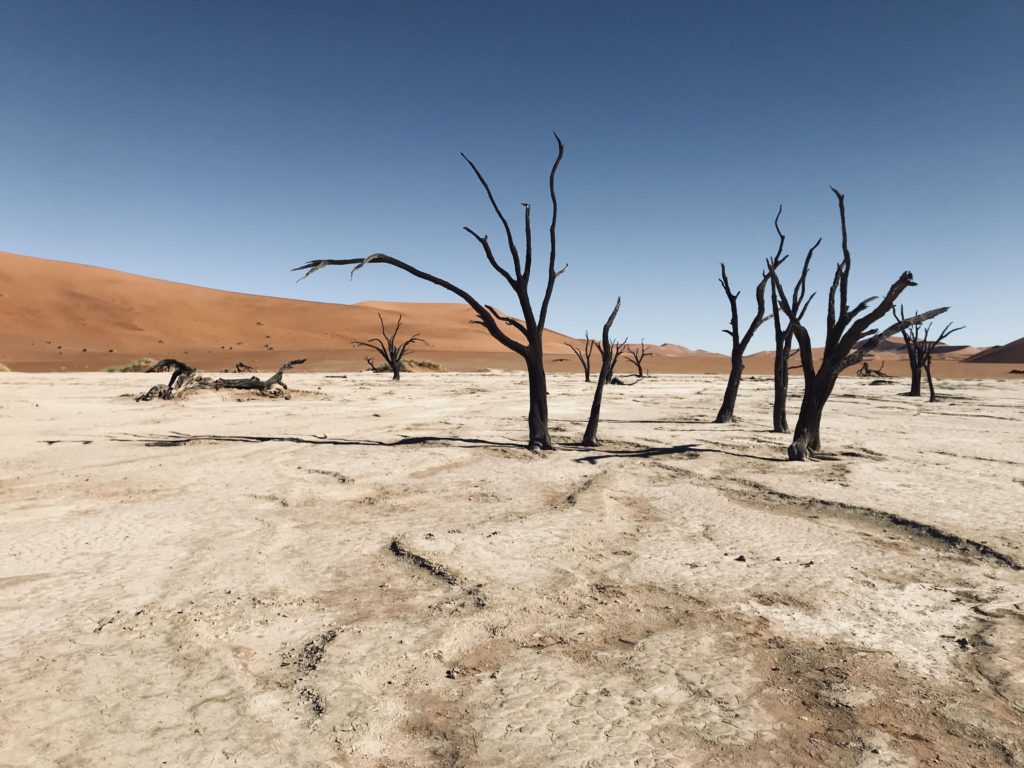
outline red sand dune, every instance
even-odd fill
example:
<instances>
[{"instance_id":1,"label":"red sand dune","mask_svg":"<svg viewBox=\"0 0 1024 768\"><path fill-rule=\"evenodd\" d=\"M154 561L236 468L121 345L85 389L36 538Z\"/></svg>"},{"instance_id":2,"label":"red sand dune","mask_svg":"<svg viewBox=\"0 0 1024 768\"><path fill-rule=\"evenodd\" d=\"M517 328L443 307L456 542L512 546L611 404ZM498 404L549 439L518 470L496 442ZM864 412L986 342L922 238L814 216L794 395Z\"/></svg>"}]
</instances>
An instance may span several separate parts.
<instances>
[{"instance_id":1,"label":"red sand dune","mask_svg":"<svg viewBox=\"0 0 1024 768\"><path fill-rule=\"evenodd\" d=\"M1006 344L982 350L967 358L966 362L975 363L1002 364L1024 364L1024 337Z\"/></svg>"},{"instance_id":2,"label":"red sand dune","mask_svg":"<svg viewBox=\"0 0 1024 768\"><path fill-rule=\"evenodd\" d=\"M401 312L405 330L421 334L430 345L414 347L413 358L434 361L447 370L479 370L485 368L522 368L521 360L489 336L474 320L476 315L462 303L413 303L369 302L352 305L320 303L234 293L153 279L112 270L0 252L0 363L16 371L98 370L112 366L123 366L136 359L174 357L211 372L243 362L263 370L274 369L288 358L307 357L307 370L356 370L365 368L366 350L353 347L352 342L379 334L378 311L390 326ZM728 356L671 344L648 346L653 354L644 361L649 372L726 373ZM578 363L565 343L573 339L549 330L544 343L550 371L578 371ZM940 375L971 377L1006 375L1005 366L954 366ZM747 374L769 374L773 365L771 352L748 356ZM887 373L904 374L905 364L896 352L885 354ZM624 357L617 368L624 374L635 370Z\"/></svg>"}]
</instances>

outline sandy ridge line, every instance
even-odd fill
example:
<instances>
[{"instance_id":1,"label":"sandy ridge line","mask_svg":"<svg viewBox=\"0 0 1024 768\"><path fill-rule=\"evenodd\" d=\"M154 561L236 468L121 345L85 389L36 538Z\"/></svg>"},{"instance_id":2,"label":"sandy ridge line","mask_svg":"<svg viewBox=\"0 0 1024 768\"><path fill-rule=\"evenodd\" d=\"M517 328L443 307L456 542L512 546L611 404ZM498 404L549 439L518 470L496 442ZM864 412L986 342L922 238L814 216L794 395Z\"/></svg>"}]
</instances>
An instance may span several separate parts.
<instances>
[{"instance_id":1,"label":"sandy ridge line","mask_svg":"<svg viewBox=\"0 0 1024 768\"><path fill-rule=\"evenodd\" d=\"M845 517L861 517L890 524L911 532L914 536L933 544L939 543L966 556L993 561L1002 566L1018 571L1024 568L1014 557L978 541L963 537L933 525L915 520L887 511L840 502L793 495L778 491L750 479L730 479L720 478L716 487L732 499L761 509L765 507L756 503L759 497L789 508L802 508L798 516L808 516L803 512L827 515L832 518Z\"/></svg>"},{"instance_id":2,"label":"sandy ridge line","mask_svg":"<svg viewBox=\"0 0 1024 768\"><path fill-rule=\"evenodd\" d=\"M434 561L408 548L398 537L391 539L388 550L398 558L409 562L418 568L422 569L451 586L459 588L471 598L477 608L485 608L487 603L480 591L481 584L470 586L465 583L464 579L443 564Z\"/></svg>"}]
</instances>

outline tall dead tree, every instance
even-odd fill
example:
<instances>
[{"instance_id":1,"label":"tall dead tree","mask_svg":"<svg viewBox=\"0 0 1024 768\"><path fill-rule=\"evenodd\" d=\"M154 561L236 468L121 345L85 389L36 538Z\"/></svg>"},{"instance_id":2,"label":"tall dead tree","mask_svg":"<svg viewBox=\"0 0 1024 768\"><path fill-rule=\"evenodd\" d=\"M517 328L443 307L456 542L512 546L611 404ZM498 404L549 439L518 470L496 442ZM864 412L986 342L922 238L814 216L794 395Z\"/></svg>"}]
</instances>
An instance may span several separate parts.
<instances>
[{"instance_id":1,"label":"tall dead tree","mask_svg":"<svg viewBox=\"0 0 1024 768\"><path fill-rule=\"evenodd\" d=\"M743 358L747 347L755 332L768 318L765 313L765 293L769 275L765 274L757 285L755 293L757 305L756 313L746 331L740 335L737 299L741 292L732 293L724 262L721 266L721 276L719 280L729 301L731 313L729 328L723 330L732 340L730 360L730 373L721 407L715 419L715 423L727 423L733 421L735 405L744 367Z\"/></svg>"},{"instance_id":2,"label":"tall dead tree","mask_svg":"<svg viewBox=\"0 0 1024 768\"><path fill-rule=\"evenodd\" d=\"M908 396L917 397L921 396L922 368L922 362L921 358L922 346L921 332L922 326L918 323L902 329L902 336L906 348L911 374L911 387ZM894 307L892 311L894 319L898 322L906 319L902 303L897 311Z\"/></svg>"},{"instance_id":3,"label":"tall dead tree","mask_svg":"<svg viewBox=\"0 0 1024 768\"><path fill-rule=\"evenodd\" d=\"M619 297L614 308L603 327L601 343L598 347L601 357L601 369L596 386L589 419L584 435L582 445L589 447L594 447L598 445L597 434L604 386L610 379L617 346L621 355L621 346L614 344L610 339L610 330L621 305L621 297Z\"/></svg>"},{"instance_id":4,"label":"tall dead tree","mask_svg":"<svg viewBox=\"0 0 1024 768\"><path fill-rule=\"evenodd\" d=\"M858 363L884 339L903 330L907 325L919 323L944 312L949 308L938 308L895 323L879 333L871 326L891 311L897 298L906 288L916 285L910 272L906 271L893 283L879 304L868 312L868 308L878 297L869 297L851 309L848 303L848 288L851 258L848 242L844 195L832 188L838 202L842 234L842 258L837 265L829 294L825 344L820 365L816 369L809 333L787 298L774 268L770 269L770 276L776 286L780 305L793 327L794 334L799 344L805 383L804 393L792 443L788 450L789 460L804 460L820 451L820 424L823 410L842 370ZM805 262L801 279L805 281L810 259Z\"/></svg>"},{"instance_id":5,"label":"tall dead tree","mask_svg":"<svg viewBox=\"0 0 1024 768\"><path fill-rule=\"evenodd\" d=\"M652 355L646 348L643 338L638 348L636 345L625 350L628 358L637 369L637 374L638 378L644 378L643 360Z\"/></svg>"},{"instance_id":6,"label":"tall dead tree","mask_svg":"<svg viewBox=\"0 0 1024 768\"><path fill-rule=\"evenodd\" d=\"M404 358L409 347L417 343L427 343L416 333L404 341L398 342L397 337L404 317L400 314L394 328L389 335L382 317L378 312L381 329L381 336L362 341L354 341L353 345L372 349L379 353L383 359L385 364L392 372L394 382L399 380ZM373 369L371 357L367 359Z\"/></svg>"},{"instance_id":7,"label":"tall dead tree","mask_svg":"<svg viewBox=\"0 0 1024 768\"><path fill-rule=\"evenodd\" d=\"M919 358L926 375L930 395L929 402L937 402L931 370L932 358L933 353L937 346L952 334L964 328L965 326L953 328L951 323L946 325L936 338L929 339L931 324L924 328L919 347Z\"/></svg>"},{"instance_id":8,"label":"tall dead tree","mask_svg":"<svg viewBox=\"0 0 1024 768\"><path fill-rule=\"evenodd\" d=\"M773 427L773 431L779 433L788 433L787 404L789 380L790 360L792 356L793 325L787 320L783 323L784 317L780 307L778 292L775 281L771 281L771 300L775 337ZM798 319L802 319L810 302L814 298L814 294L805 299L807 268L814 252L821 242L820 237L807 253L800 279L796 283L789 302ZM782 210L780 205L775 221L775 228L779 238L779 244L775 257L766 261L769 272L776 270L789 256L782 253L786 239L779 226L779 220Z\"/></svg>"},{"instance_id":9,"label":"tall dead tree","mask_svg":"<svg viewBox=\"0 0 1024 768\"><path fill-rule=\"evenodd\" d=\"M505 315L490 305L483 304L459 286L386 254L376 253L362 259L330 259L310 261L292 270L305 272L302 279L327 266L353 266L352 273L369 264L387 264L456 294L474 310L480 322L497 341L523 358L528 372L530 405L528 418L529 446L535 449L552 450L548 426L547 391L543 355L543 333L556 279L568 268L556 269L556 246L557 200L555 189L556 173L564 154L564 144L556 134L557 154L550 170L548 183L552 209L549 231L550 248L546 266L545 283L539 313L535 312L529 290L533 264L533 251L530 204L524 204L524 253L521 257L509 223L494 197L488 183L472 161L465 154L461 155L476 175L504 229L513 269L511 273L497 261L487 236L481 236L467 226L463 228L478 241L489 264L511 287L520 305L522 321ZM506 328L514 328L518 335L508 335Z\"/></svg>"},{"instance_id":10,"label":"tall dead tree","mask_svg":"<svg viewBox=\"0 0 1024 768\"><path fill-rule=\"evenodd\" d=\"M585 339L582 347L578 347L570 343L565 343L572 351L580 362L584 372L585 378L585 382L590 382L591 370L591 358L597 342L589 338L589 334L585 332Z\"/></svg>"}]
</instances>

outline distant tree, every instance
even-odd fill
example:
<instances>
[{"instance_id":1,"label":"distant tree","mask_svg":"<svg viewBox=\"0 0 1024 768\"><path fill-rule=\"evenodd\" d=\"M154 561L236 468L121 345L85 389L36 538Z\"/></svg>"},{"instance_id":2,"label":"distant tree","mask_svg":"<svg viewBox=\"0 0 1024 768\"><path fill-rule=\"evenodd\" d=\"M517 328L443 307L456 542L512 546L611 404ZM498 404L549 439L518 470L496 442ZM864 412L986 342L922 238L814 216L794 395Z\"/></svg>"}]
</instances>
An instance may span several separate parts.
<instances>
[{"instance_id":1,"label":"distant tree","mask_svg":"<svg viewBox=\"0 0 1024 768\"><path fill-rule=\"evenodd\" d=\"M914 324L903 329L902 334L908 358L911 374L911 387L908 396L917 397L921 396L922 370L923 366L921 356L922 349L921 324ZM892 312L895 320L899 322L906 319L902 303L897 311L894 307Z\"/></svg>"},{"instance_id":2,"label":"distant tree","mask_svg":"<svg viewBox=\"0 0 1024 768\"><path fill-rule=\"evenodd\" d=\"M523 358L528 372L530 403L528 420L529 446L535 449L551 450L552 446L548 428L547 390L543 354L543 335L555 282L568 266L556 269L556 244L557 200L555 190L556 173L564 154L564 144L556 133L557 153L549 174L549 190L552 206L551 222L549 227L550 247L547 263L545 286L539 312L535 312L529 290L533 261L531 206L524 203L524 254L521 258L508 220L499 207L485 178L469 158L462 155L478 179L504 229L513 269L511 273L496 260L487 236L481 236L467 226L463 228L478 241L489 264L511 287L520 305L522 321L505 315L490 305L485 305L457 285L386 254L375 253L363 259L313 260L292 271L305 271L304 278L327 266L353 266L353 273L366 265L377 263L390 265L456 294L474 310L480 322L497 341ZM509 326L519 334L514 337L505 332Z\"/></svg>"},{"instance_id":3,"label":"distant tree","mask_svg":"<svg viewBox=\"0 0 1024 768\"><path fill-rule=\"evenodd\" d=\"M400 314L394 328L389 335L382 317L378 312L382 336L363 341L354 341L353 345L373 349L381 355L386 366L392 371L394 381L400 380L400 373L403 366L403 361L409 347L417 343L427 343L416 333L404 341L396 341L404 317ZM371 358L366 358L372 369L376 369Z\"/></svg>"},{"instance_id":4,"label":"distant tree","mask_svg":"<svg viewBox=\"0 0 1024 768\"><path fill-rule=\"evenodd\" d=\"M613 339L609 341L607 346L602 340L602 344L597 347L602 356L602 361L607 353L610 357L610 361L605 378L605 383L609 384L613 383L614 373L616 365L626 349L628 342L628 338L620 342Z\"/></svg>"},{"instance_id":5,"label":"distant tree","mask_svg":"<svg viewBox=\"0 0 1024 768\"><path fill-rule=\"evenodd\" d=\"M789 380L790 360L792 356L793 326L785 317L780 307L778 291L775 281L771 281L771 301L775 338L774 377L773 432L788 433L787 404ZM796 283L789 302L798 319L802 319L814 295L805 298L807 269L814 252L821 242L820 237L807 253L800 279ZM782 253L786 239L779 226L779 220L782 210L780 205L775 221L775 228L779 238L779 244L775 257L766 261L769 272L776 270L789 256Z\"/></svg>"},{"instance_id":6,"label":"distant tree","mask_svg":"<svg viewBox=\"0 0 1024 768\"><path fill-rule=\"evenodd\" d=\"M566 343L566 346L570 348L580 362L584 372L585 378L585 382L590 382L591 368L591 360L592 354L596 346L596 341L589 338L589 334L586 332L584 344L580 348L570 343Z\"/></svg>"},{"instance_id":7,"label":"distant tree","mask_svg":"<svg viewBox=\"0 0 1024 768\"><path fill-rule=\"evenodd\" d=\"M730 326L722 331L731 337L730 373L721 407L715 419L715 423L727 423L733 420L736 401L744 367L743 359L748 345L756 331L768 318L765 314L765 292L769 277L766 273L757 285L755 292L757 307L755 315L744 333L740 335L737 299L741 292L732 293L724 262L721 266L721 276L719 280L730 303Z\"/></svg>"},{"instance_id":8,"label":"distant tree","mask_svg":"<svg viewBox=\"0 0 1024 768\"><path fill-rule=\"evenodd\" d=\"M582 445L590 447L594 447L600 444L597 437L604 385L610 381L613 362L616 357L617 345L610 340L610 330L621 305L621 297L620 297L603 327L601 343L598 347L601 357L601 369L596 386L589 419L584 435ZM617 349L621 355L621 345Z\"/></svg>"},{"instance_id":9,"label":"distant tree","mask_svg":"<svg viewBox=\"0 0 1024 768\"><path fill-rule=\"evenodd\" d=\"M776 287L780 305L792 325L798 343L805 382L804 394L793 439L788 451L790 460L804 460L820 451L820 424L823 410L842 370L858 363L884 339L915 323L921 323L949 309L939 308L897 322L879 333L871 326L891 311L897 298L906 288L916 285L910 272L905 272L892 284L880 304L859 318L878 297L869 297L851 309L848 304L848 283L852 260L848 242L844 195L832 188L838 202L842 234L842 260L837 264L829 296L825 344L820 365L816 369L809 333L787 298L774 268L770 268L770 276ZM805 262L800 279L805 281L810 259Z\"/></svg>"},{"instance_id":10,"label":"distant tree","mask_svg":"<svg viewBox=\"0 0 1024 768\"><path fill-rule=\"evenodd\" d=\"M931 369L933 353L937 346L954 333L966 327L964 326L952 328L950 323L945 326L938 336L933 339L929 339L931 324L925 327L920 341L919 354L921 365L925 372L930 395L929 402L937 402Z\"/></svg>"},{"instance_id":11,"label":"distant tree","mask_svg":"<svg viewBox=\"0 0 1024 768\"><path fill-rule=\"evenodd\" d=\"M644 340L642 338L639 347L635 345L626 350L626 354L629 359L637 369L637 374L638 378L644 378L643 360L652 355L646 348Z\"/></svg>"}]
</instances>

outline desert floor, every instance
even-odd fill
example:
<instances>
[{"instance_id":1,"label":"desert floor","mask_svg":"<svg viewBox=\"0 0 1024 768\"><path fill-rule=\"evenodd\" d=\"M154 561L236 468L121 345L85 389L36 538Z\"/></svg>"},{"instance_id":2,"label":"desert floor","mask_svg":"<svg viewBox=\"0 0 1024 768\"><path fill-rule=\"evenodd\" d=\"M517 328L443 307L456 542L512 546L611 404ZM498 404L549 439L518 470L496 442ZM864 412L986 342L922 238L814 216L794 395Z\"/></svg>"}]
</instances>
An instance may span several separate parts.
<instances>
[{"instance_id":1,"label":"desert floor","mask_svg":"<svg viewBox=\"0 0 1024 768\"><path fill-rule=\"evenodd\" d=\"M826 414L823 439L836 461L784 462L786 437L769 432L771 381L760 377L743 382L736 425L712 425L724 378L664 375L606 391L601 450L577 449L592 390L577 374L550 377L552 427L565 449L539 456L524 450L526 395L523 373L414 374L397 384L371 374L289 376L292 398L262 399L202 391L181 402L138 403L130 399L167 374L0 374L0 765L9 766L676 766L1019 766L1024 755L1024 381L940 381L946 399L934 405L900 396L906 385L842 379Z\"/></svg>"}]
</instances>

